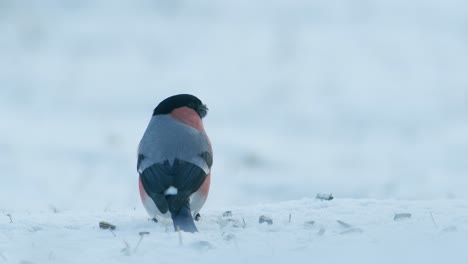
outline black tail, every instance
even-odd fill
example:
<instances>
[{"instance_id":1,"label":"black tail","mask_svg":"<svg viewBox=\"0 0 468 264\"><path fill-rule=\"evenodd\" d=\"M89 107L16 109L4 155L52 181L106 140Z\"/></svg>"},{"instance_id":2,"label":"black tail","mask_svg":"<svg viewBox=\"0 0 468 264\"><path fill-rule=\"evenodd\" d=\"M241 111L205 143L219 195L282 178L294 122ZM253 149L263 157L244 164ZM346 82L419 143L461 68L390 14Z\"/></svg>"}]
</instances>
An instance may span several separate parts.
<instances>
[{"instance_id":1,"label":"black tail","mask_svg":"<svg viewBox=\"0 0 468 264\"><path fill-rule=\"evenodd\" d=\"M188 202L186 202L180 209L179 211L175 212L170 209L170 211L174 226L175 230L176 231L180 230L181 231L195 233L193 232L198 232L197 228L195 225L193 217L191 213L190 207Z\"/></svg>"},{"instance_id":2,"label":"black tail","mask_svg":"<svg viewBox=\"0 0 468 264\"><path fill-rule=\"evenodd\" d=\"M208 175L201 168L189 162L175 159L172 165L167 160L161 163L157 163L145 169L140 175L142 184L146 192L152 199L160 212L164 214L169 211L173 220L175 231L179 230L187 232L196 232L198 231L194 223L189 204L190 196L198 190L205 180ZM166 195L166 192L171 186L178 190L176 195ZM210 160L209 153L203 156Z\"/></svg>"}]
</instances>

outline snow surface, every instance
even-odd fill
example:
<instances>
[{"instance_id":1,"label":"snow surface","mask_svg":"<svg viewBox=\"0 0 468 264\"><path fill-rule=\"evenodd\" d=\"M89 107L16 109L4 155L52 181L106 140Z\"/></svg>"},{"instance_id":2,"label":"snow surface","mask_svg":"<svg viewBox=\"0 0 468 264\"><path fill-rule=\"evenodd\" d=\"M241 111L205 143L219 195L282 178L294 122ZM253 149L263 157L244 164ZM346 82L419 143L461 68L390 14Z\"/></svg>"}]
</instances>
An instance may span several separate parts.
<instances>
[{"instance_id":1,"label":"snow surface","mask_svg":"<svg viewBox=\"0 0 468 264\"><path fill-rule=\"evenodd\" d=\"M174 232L171 221L161 221L157 223L147 220L145 213L139 208L134 210L84 211L47 211L35 213L23 212L19 213L11 212L13 223L4 214L0 218L0 263L21 263L292 263L408 263L465 263L468 256L466 245L468 234L468 200L413 201L348 199L328 201L320 201L313 198L294 201L245 207L231 207L232 216L223 217L223 210L206 210L197 224L200 232L196 234ZM98 224L102 220L118 226L114 231L99 229ZM257 223L261 214L273 219L273 225ZM412 213L411 218L393 221L396 213ZM151 233L143 237L138 247L141 232ZM339 224L337 220L350 224L349 228Z\"/></svg>"},{"instance_id":2,"label":"snow surface","mask_svg":"<svg viewBox=\"0 0 468 264\"><path fill-rule=\"evenodd\" d=\"M213 261L287 262L291 259L317 258L332 263L367 261L392 262L429 262L468 259L460 246L466 243L466 205L468 182L468 2L459 0L352 0L260 0L256 1L236 0L215 1L157 0L114 1L108 0L0 0L0 212L12 215L14 222L0 215L0 261L11 263L76 262L86 259L89 263L155 261L155 253L162 252L166 262L196 259L200 254L192 245L198 241L208 241L215 249L205 250L200 258ZM156 225L149 223L139 200L136 167L136 148L156 103L175 93L194 93L211 108L204 124L215 149L211 191L202 213L204 217L197 235L184 235L181 254L177 235L165 231L166 223ZM224 210L233 210L234 217L245 217L247 229L234 229L239 249L224 240L216 219ZM124 257L120 251L125 239L134 248L140 229L149 231L137 253ZM337 219L359 226L364 233L341 235ZM333 193L336 198L331 204L299 199L314 197L318 193ZM117 224L116 235L96 229L100 219ZM270 214L276 223L270 227L255 225L260 214ZM326 227L326 233L320 237L317 228L306 229L302 223L311 219ZM409 221L393 222L393 214L408 211L414 215ZM440 228L435 228L427 216L431 210ZM457 232L441 231L452 225L456 226ZM285 222L293 208L291 225Z\"/></svg>"}]
</instances>

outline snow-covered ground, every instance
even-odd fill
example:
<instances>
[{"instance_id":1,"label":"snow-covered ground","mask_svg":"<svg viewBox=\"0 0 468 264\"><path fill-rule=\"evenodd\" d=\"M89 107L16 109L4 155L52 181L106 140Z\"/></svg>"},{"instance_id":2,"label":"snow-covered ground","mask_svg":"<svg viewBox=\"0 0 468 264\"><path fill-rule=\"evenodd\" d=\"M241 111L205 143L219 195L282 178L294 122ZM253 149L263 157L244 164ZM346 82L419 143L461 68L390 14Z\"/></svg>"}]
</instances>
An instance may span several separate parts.
<instances>
[{"instance_id":1,"label":"snow-covered ground","mask_svg":"<svg viewBox=\"0 0 468 264\"><path fill-rule=\"evenodd\" d=\"M468 257L466 246L468 234L468 201L450 200L408 202L393 200L363 200L349 199L326 202L313 199L303 199L296 201L245 207L231 207L232 216L223 217L224 210L206 210L198 224L201 233L194 234L173 232L172 223L165 221L157 223L147 220L143 210L75 211L28 213L11 213L13 224L7 216L0 217L0 262L11 263L390 263L464 263ZM113 232L98 228L99 221L106 221L118 226ZM258 223L260 214L272 218L273 224ZM395 214L411 213L411 217L394 221ZM149 232L140 242L140 232Z\"/></svg>"},{"instance_id":2,"label":"snow-covered ground","mask_svg":"<svg viewBox=\"0 0 468 264\"><path fill-rule=\"evenodd\" d=\"M214 260L244 258L257 261L314 255L343 263L346 256L377 258L391 263L391 257L407 249L413 250L411 257L434 261L431 254L453 260L462 259L464 251L456 251L467 239L466 200L468 196L468 2L458 0L374 0L307 0L212 1L158 0L116 1L0 0L0 213L0 263L26 261L41 263L47 260L72 262L84 257L97 263L141 259L149 262L154 256L150 249L161 247L161 252L173 252L178 260L189 259L199 254L191 245L197 241L207 241L215 248L203 252L203 258ZM177 93L194 93L211 108L205 123L215 151L211 193L205 207L199 235L184 235L183 254L178 251L178 236L148 222L138 199L135 149L158 101ZM234 229L239 250L224 239L216 221L223 210L234 209L234 216L247 219L247 229ZM150 230L137 253L124 257L120 252L124 239L134 246L140 230ZM363 234L340 235L337 218L363 228ZM116 238L95 228L100 219L117 223ZM334 193L336 200L329 204L299 199L315 197L318 192ZM326 228L324 236L316 236L317 226L307 230L302 224L310 218ZM272 227L257 226L256 219L265 212L276 220ZM396 223L391 219L399 210L413 213L412 220ZM433 210L439 229L432 226L427 215ZM451 225L457 226L457 232L441 231ZM283 222L292 209L292 224ZM15 222L11 223L4 214L11 214Z\"/></svg>"}]
</instances>

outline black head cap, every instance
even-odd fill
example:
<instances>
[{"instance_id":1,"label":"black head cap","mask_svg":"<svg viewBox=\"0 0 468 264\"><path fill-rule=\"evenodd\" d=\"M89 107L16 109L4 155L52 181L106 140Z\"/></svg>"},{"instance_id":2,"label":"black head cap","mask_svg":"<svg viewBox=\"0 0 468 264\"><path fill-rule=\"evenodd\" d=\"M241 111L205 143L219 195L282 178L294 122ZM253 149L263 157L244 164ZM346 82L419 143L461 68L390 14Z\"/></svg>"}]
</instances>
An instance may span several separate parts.
<instances>
[{"instance_id":1,"label":"black head cap","mask_svg":"<svg viewBox=\"0 0 468 264\"><path fill-rule=\"evenodd\" d=\"M162 115L171 113L174 109L182 107L187 107L192 109L197 112L200 118L204 118L207 114L208 110L207 106L203 104L201 100L194 96L189 94L178 94L180 95L175 95L168 98L162 101L154 110L153 115Z\"/></svg>"}]
</instances>

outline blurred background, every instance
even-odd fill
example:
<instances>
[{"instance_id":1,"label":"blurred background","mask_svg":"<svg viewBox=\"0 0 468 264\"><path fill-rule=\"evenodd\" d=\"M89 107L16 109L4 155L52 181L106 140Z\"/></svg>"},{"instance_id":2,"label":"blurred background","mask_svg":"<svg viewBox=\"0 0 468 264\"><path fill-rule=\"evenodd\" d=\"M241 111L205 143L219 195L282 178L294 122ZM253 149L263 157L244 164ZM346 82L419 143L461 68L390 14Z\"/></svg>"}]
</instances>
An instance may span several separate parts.
<instances>
[{"instance_id":1,"label":"blurred background","mask_svg":"<svg viewBox=\"0 0 468 264\"><path fill-rule=\"evenodd\" d=\"M213 208L283 201L315 196L318 192L331 193L340 198L413 199L468 198L468 2L459 0L355 0L261 0L257 1L237 0L156 0L118 1L0 0L0 208L9 210L88 209L104 210L129 207L141 208L137 187L136 148L156 105L166 97L179 93L193 93L211 108L204 124L214 145L215 159L211 192L206 207Z\"/></svg>"}]
</instances>

